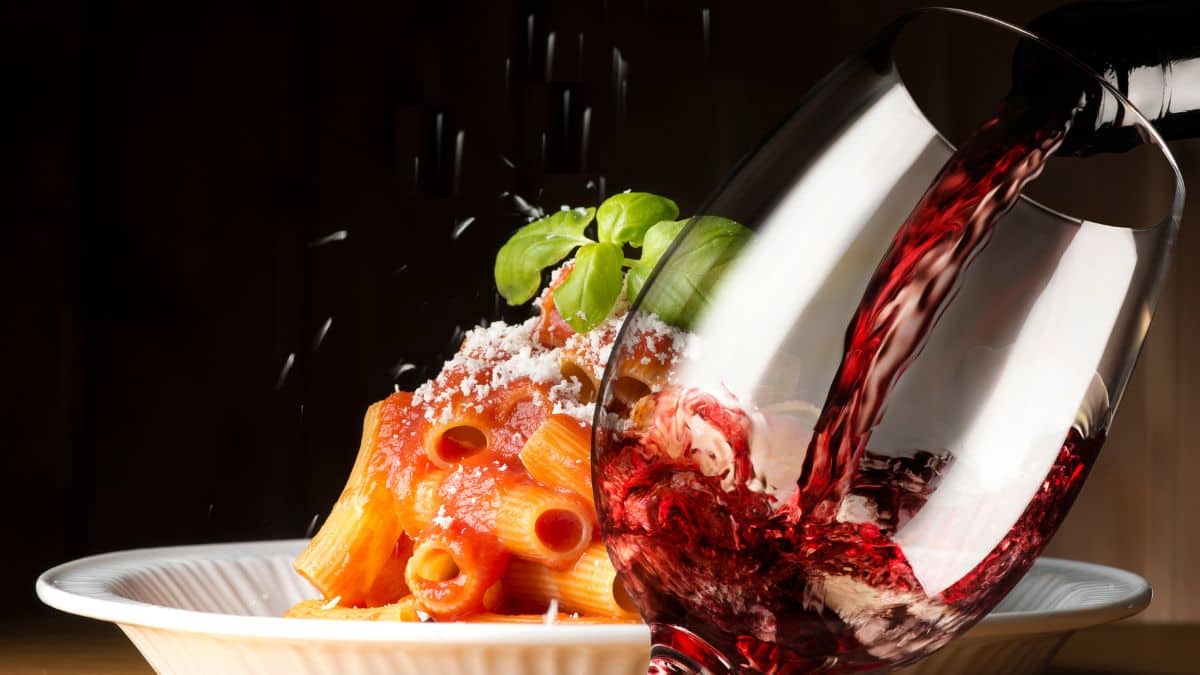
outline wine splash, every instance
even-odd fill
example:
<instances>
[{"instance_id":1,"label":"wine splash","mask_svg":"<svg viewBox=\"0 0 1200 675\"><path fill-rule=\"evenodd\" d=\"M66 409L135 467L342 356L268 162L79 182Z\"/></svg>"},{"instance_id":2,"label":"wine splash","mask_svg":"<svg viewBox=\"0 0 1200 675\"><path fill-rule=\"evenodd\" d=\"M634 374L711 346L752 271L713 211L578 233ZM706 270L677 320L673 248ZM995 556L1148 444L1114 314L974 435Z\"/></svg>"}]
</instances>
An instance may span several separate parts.
<instances>
[{"instance_id":1,"label":"wine splash","mask_svg":"<svg viewBox=\"0 0 1200 675\"><path fill-rule=\"evenodd\" d=\"M631 430L600 443L611 444L597 453L597 487L610 555L653 630L658 656L651 671L853 672L911 659L934 650L971 625L1032 563L1069 508L1103 438L1099 429L1086 439L1072 429L1046 481L1002 542L969 573L941 593L927 594L892 534L919 510L952 460L951 454L919 449L907 457L882 457L866 450L872 432L884 414L889 393L920 352L958 288L963 275L1028 182L1037 177L1070 128L1071 114L1009 103L960 146L896 234L873 275L847 329L841 361L813 431L794 492L782 501L754 486L751 414L721 396L672 386L646 400ZM700 426L714 431L728 443L721 453L698 447L707 441L680 431ZM726 465L714 471L712 462L727 455Z\"/></svg>"}]
</instances>

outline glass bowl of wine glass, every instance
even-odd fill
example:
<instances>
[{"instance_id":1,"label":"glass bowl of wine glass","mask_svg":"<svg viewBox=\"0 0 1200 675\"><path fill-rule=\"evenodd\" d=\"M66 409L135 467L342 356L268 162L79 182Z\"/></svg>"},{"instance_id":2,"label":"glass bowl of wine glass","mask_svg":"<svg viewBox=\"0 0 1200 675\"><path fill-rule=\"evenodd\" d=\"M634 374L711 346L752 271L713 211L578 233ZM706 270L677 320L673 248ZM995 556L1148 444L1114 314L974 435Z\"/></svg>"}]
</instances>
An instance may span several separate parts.
<instances>
[{"instance_id":1,"label":"glass bowl of wine glass","mask_svg":"<svg viewBox=\"0 0 1200 675\"><path fill-rule=\"evenodd\" d=\"M1147 120L1102 79L1056 47L1014 26L972 12L938 9L905 15L818 84L688 223L658 224L663 242L678 233L651 273L627 282L636 299L616 341L598 396L592 463L597 502L609 554L651 630L657 672L852 672L914 662L970 628L1012 589L1061 523L1100 449L1146 333L1179 225L1184 189L1173 158ZM937 121L939 105L922 104L897 56L931 30L968 53L1001 55L1005 71L979 81L995 95L942 98L941 108L986 110L966 135ZM1079 138L1106 126L1122 125L1144 142L1133 161L1162 173L1163 194L1137 202L1140 219L1108 211L1088 194L1120 195L1126 189L1110 159L1066 157ZM1051 175L1060 164L1066 173L1096 171L1074 203ZM1048 187L1034 199L1024 193L1044 171ZM944 69L967 57L950 52L937 59Z\"/></svg>"}]
</instances>

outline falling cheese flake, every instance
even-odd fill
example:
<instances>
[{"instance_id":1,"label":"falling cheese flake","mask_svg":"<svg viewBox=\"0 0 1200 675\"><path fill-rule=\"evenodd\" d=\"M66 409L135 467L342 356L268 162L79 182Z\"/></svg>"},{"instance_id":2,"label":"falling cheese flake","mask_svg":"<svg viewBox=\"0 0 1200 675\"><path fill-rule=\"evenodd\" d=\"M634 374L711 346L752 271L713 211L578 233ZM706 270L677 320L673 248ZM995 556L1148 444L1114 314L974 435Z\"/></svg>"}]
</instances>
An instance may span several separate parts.
<instances>
[{"instance_id":1,"label":"falling cheese flake","mask_svg":"<svg viewBox=\"0 0 1200 675\"><path fill-rule=\"evenodd\" d=\"M295 353L293 352L288 354L277 380L275 387L276 392L277 391L281 390L284 385L289 374L295 363Z\"/></svg>"},{"instance_id":2,"label":"falling cheese flake","mask_svg":"<svg viewBox=\"0 0 1200 675\"><path fill-rule=\"evenodd\" d=\"M401 361L394 366L389 370L392 379L397 379L406 372L416 369L415 365L409 362Z\"/></svg>"},{"instance_id":3,"label":"falling cheese flake","mask_svg":"<svg viewBox=\"0 0 1200 675\"><path fill-rule=\"evenodd\" d=\"M552 625L557 622L558 614L558 601L556 598L552 598L549 603L547 611L543 614L543 623L546 625Z\"/></svg>"},{"instance_id":4,"label":"falling cheese flake","mask_svg":"<svg viewBox=\"0 0 1200 675\"><path fill-rule=\"evenodd\" d=\"M315 239L309 242L308 247L311 248L315 248L323 246L330 243L346 240L348 237L348 231L344 229L341 229L324 236Z\"/></svg>"},{"instance_id":5,"label":"falling cheese flake","mask_svg":"<svg viewBox=\"0 0 1200 675\"><path fill-rule=\"evenodd\" d=\"M469 226L475 222L475 217L468 217L463 220L456 223L452 231L451 236L452 240L457 240L466 230Z\"/></svg>"}]
</instances>

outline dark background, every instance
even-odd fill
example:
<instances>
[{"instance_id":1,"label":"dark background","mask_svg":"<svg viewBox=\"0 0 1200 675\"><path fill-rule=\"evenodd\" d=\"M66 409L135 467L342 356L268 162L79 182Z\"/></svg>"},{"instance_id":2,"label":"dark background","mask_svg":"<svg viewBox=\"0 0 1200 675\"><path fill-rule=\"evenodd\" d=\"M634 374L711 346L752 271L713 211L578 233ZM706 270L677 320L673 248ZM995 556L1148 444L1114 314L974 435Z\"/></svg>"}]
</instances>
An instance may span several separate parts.
<instances>
[{"instance_id":1,"label":"dark background","mask_svg":"<svg viewBox=\"0 0 1200 675\"><path fill-rule=\"evenodd\" d=\"M466 327L502 313L490 281L492 255L523 220L506 191L547 208L587 203L628 187L671 195L689 213L769 128L827 71L913 2L763 2L651 0L568 2L308 2L10 3L0 13L3 154L6 166L2 278L5 355L0 614L38 613L32 585L38 571L60 561L110 549L180 543L299 537L326 513L352 462L363 409L397 385L408 389L435 371ZM1023 24L1057 2L966 0L956 3ZM930 77L950 82L953 61Z\"/></svg>"}]
</instances>

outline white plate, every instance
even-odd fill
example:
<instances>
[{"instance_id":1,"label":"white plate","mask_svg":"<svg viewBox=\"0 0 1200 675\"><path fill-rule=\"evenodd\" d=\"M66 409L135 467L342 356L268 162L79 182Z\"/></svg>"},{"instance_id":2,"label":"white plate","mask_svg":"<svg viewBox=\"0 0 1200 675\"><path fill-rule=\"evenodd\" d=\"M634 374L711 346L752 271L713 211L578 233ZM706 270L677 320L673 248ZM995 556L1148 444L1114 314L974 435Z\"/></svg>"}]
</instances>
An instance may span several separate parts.
<instances>
[{"instance_id":1,"label":"white plate","mask_svg":"<svg viewBox=\"0 0 1200 675\"><path fill-rule=\"evenodd\" d=\"M158 673L204 675L338 673L349 675L413 674L578 675L627 673L645 675L649 636L642 625L558 626L487 624L421 624L279 619L288 606L316 594L290 567L304 540L140 549L88 557L49 569L37 581L37 594L46 604L70 613L118 623ZM1133 615L1147 606L1151 593L1148 583L1136 574L1097 565L1043 558L996 610L961 639L904 673L963 672L969 663L972 674L1038 672L1072 631Z\"/></svg>"}]
</instances>

